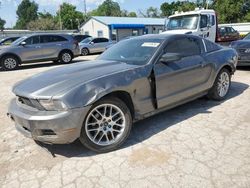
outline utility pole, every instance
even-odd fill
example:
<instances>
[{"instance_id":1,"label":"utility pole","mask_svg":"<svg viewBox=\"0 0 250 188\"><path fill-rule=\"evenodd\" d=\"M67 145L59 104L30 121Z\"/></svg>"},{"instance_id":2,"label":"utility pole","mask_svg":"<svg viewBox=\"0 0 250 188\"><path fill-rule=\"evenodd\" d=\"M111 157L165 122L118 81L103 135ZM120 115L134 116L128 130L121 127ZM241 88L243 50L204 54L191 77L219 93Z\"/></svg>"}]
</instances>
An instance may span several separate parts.
<instances>
[{"instance_id":1,"label":"utility pole","mask_svg":"<svg viewBox=\"0 0 250 188\"><path fill-rule=\"evenodd\" d=\"M87 13L86 0L84 0L84 9L85 17Z\"/></svg>"},{"instance_id":2,"label":"utility pole","mask_svg":"<svg viewBox=\"0 0 250 188\"><path fill-rule=\"evenodd\" d=\"M62 26L61 13L61 5L59 5L59 18L60 30L62 30Z\"/></svg>"}]
</instances>

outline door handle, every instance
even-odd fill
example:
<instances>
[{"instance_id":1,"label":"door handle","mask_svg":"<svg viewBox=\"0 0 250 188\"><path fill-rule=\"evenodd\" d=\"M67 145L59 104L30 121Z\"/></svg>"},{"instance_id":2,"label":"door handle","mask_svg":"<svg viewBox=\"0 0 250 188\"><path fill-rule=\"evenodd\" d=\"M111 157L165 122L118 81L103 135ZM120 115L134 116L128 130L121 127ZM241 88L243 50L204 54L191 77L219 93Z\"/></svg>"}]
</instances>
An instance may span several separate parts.
<instances>
[{"instance_id":1,"label":"door handle","mask_svg":"<svg viewBox=\"0 0 250 188\"><path fill-rule=\"evenodd\" d=\"M41 46L37 46L34 48L39 48L37 49L41 48Z\"/></svg>"}]
</instances>

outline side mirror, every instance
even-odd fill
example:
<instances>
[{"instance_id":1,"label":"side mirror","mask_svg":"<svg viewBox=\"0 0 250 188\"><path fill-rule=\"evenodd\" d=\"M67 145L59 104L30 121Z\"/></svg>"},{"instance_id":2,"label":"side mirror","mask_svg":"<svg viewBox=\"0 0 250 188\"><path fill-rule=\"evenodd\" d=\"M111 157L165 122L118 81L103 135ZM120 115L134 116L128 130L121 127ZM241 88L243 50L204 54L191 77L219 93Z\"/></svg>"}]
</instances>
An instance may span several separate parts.
<instances>
[{"instance_id":1,"label":"side mirror","mask_svg":"<svg viewBox=\"0 0 250 188\"><path fill-rule=\"evenodd\" d=\"M89 43L92 45L95 43L92 41Z\"/></svg>"},{"instance_id":2,"label":"side mirror","mask_svg":"<svg viewBox=\"0 0 250 188\"><path fill-rule=\"evenodd\" d=\"M165 63L172 62L176 61L181 60L182 57L181 56L179 53L167 53L165 54L161 57L160 62Z\"/></svg>"},{"instance_id":3,"label":"side mirror","mask_svg":"<svg viewBox=\"0 0 250 188\"><path fill-rule=\"evenodd\" d=\"M21 46L25 46L26 44L26 42L24 41L20 43Z\"/></svg>"}]
</instances>

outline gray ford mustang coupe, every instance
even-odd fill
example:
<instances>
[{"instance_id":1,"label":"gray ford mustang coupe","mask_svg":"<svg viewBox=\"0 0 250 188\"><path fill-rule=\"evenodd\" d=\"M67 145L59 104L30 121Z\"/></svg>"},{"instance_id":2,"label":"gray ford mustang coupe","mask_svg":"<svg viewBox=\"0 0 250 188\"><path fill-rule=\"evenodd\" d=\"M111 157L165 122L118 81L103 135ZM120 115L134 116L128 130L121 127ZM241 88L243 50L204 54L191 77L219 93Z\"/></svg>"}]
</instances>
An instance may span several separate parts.
<instances>
[{"instance_id":1,"label":"gray ford mustang coupe","mask_svg":"<svg viewBox=\"0 0 250 188\"><path fill-rule=\"evenodd\" d=\"M231 77L235 72L238 58L235 49L223 48L205 39L190 35L147 35L122 41L110 48L95 61L84 62L56 68L29 78L16 84L13 89L16 98L11 101L8 114L15 123L16 129L24 135L37 141L52 144L63 144L70 143L79 138L83 145L97 152L106 152L114 150L120 147L128 137L131 129L132 123L160 112L169 109L205 95L214 100L221 100L225 99L230 89Z\"/></svg>"}]
</instances>

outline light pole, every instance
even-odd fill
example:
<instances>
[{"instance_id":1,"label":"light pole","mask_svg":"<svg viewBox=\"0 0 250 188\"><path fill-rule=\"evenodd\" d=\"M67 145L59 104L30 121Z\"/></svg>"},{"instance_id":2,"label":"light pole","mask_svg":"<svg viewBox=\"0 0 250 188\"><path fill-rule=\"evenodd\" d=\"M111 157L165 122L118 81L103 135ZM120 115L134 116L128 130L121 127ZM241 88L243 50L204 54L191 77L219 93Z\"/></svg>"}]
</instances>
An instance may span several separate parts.
<instances>
[{"instance_id":1,"label":"light pole","mask_svg":"<svg viewBox=\"0 0 250 188\"><path fill-rule=\"evenodd\" d=\"M61 5L59 5L59 18L60 30L62 30L62 26L61 13Z\"/></svg>"}]
</instances>

